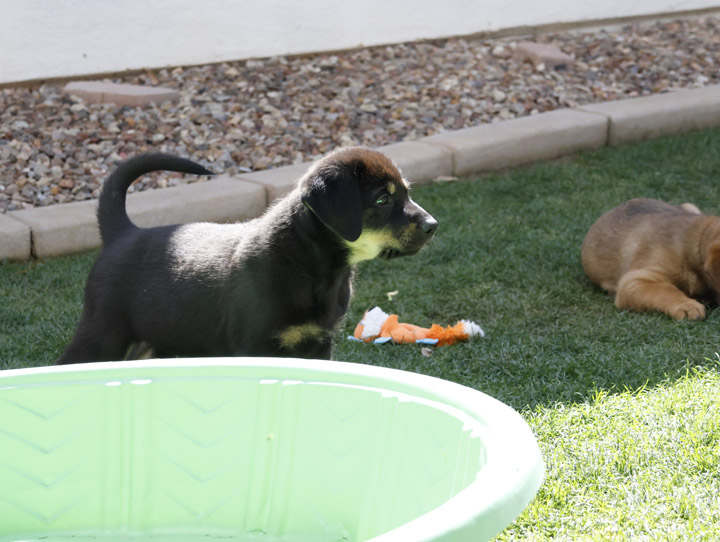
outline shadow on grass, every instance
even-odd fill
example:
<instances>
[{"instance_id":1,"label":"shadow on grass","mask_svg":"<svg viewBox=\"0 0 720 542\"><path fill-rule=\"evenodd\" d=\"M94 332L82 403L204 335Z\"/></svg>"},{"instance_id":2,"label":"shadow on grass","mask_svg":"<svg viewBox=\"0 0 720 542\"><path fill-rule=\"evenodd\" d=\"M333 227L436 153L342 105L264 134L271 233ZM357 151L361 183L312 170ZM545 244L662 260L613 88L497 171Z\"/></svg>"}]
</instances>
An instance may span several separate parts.
<instances>
[{"instance_id":1,"label":"shadow on grass","mask_svg":"<svg viewBox=\"0 0 720 542\"><path fill-rule=\"evenodd\" d=\"M579 262L580 245L587 229L602 212L632 197L660 198L673 203L693 201L707 213L720 213L720 129L699 133L583 154L570 160L462 182L417 186L413 197L439 219L440 227L433 244L417 256L388 262L373 261L360 264L353 301L333 358L405 369L449 379L484 391L519 409L558 402L582 402L597 390L621 391L659 383L685 374L687 366L705 365L717 352L719 311L710 312L707 321L678 323L662 315L616 312L609 297L586 280ZM95 253L52 260L40 265L14 264L0 266L0 368L51 364L71 337L82 307L82 289ZM436 350L427 358L417 346L366 346L345 340L365 310L376 305L401 316L400 320L428 327L431 323L452 324L463 318L477 321L488 335L483 339Z\"/></svg>"}]
</instances>

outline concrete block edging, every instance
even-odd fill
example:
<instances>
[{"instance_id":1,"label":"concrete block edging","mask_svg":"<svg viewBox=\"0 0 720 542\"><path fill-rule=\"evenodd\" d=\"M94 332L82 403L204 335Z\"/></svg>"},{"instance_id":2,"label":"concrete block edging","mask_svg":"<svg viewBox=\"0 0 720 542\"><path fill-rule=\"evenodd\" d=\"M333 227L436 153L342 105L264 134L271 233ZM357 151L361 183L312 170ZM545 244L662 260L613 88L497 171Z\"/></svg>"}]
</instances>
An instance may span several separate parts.
<instances>
[{"instance_id":1,"label":"concrete block edging","mask_svg":"<svg viewBox=\"0 0 720 542\"><path fill-rule=\"evenodd\" d=\"M608 133L608 145L613 146L634 141L652 139L668 135L709 128L720 125L720 84L696 89L678 90L646 97L599 103L578 107L577 111L605 116L609 120Z\"/></svg>"},{"instance_id":2,"label":"concrete block edging","mask_svg":"<svg viewBox=\"0 0 720 542\"><path fill-rule=\"evenodd\" d=\"M390 157L410 181L419 184L431 182L439 178L485 172L547 160L584 150L720 126L720 85L706 87L563 109L388 145L377 149ZM210 181L132 194L128 198L129 215L141 226L148 226L195 221L227 222L250 219L260 215L273 200L289 192L311 163L303 163L230 177L220 176ZM96 200L8 212L0 217L0 261L50 257L86 250L100 246L95 218Z\"/></svg>"}]
</instances>

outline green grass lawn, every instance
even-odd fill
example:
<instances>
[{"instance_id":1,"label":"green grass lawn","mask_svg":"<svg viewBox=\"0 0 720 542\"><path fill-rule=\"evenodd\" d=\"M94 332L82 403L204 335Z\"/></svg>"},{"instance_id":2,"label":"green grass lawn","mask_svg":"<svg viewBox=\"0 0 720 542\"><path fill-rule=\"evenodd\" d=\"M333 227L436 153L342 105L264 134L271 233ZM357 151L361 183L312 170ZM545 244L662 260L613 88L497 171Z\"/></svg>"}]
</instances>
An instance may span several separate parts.
<instances>
[{"instance_id":1,"label":"green grass lawn","mask_svg":"<svg viewBox=\"0 0 720 542\"><path fill-rule=\"evenodd\" d=\"M602 212L632 197L661 198L676 204L691 200L708 213L720 214L720 129L583 154L560 162L457 182L415 187L414 198L437 217L441 225L431 246L415 257L360 264L353 301L334 354L335 359L394 367L437 376L482 390L519 410L537 436L547 467L546 481L532 504L498 539L507 540L720 540L720 385L719 336L720 311L711 311L704 322L676 322L660 314L618 313L608 296L585 279L580 264L580 246L586 230ZM81 310L83 284L95 255L88 254L33 264L0 265L0 368L50 364L70 338ZM437 350L427 358L416 345L382 346L358 344L345 340L365 310L377 305L415 325L452 324L459 319L473 319L485 329L486 338Z\"/></svg>"}]
</instances>

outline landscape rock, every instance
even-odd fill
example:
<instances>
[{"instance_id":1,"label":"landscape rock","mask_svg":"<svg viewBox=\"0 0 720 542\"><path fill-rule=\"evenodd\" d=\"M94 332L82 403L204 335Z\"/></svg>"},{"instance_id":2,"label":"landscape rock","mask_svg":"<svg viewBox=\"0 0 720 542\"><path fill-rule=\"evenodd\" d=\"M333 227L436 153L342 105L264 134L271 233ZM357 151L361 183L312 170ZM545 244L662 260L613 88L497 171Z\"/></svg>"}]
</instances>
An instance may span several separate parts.
<instances>
[{"instance_id":1,"label":"landscape rock","mask_svg":"<svg viewBox=\"0 0 720 542\"><path fill-rule=\"evenodd\" d=\"M577 31L541 35L533 39L537 44L554 46L575 60L563 70L552 69L552 61L546 58L537 64L519 59L518 52L524 39L457 38L390 45L329 54L261 59L183 68L162 69L110 78L111 87L134 85L149 93L158 87L176 92L176 98L135 105L90 102L80 96L76 86L51 83L0 89L0 213L98 198L103 181L120 161L143 152L163 151L191 158L218 173L236 175L309 162L341 145L364 145L375 148L402 142L416 142L425 137L534 115L544 112L720 84L720 18L707 16L638 25L610 31ZM132 191L155 190L208 179L174 174L146 174L132 186ZM434 172L418 172L422 178Z\"/></svg>"}]
</instances>

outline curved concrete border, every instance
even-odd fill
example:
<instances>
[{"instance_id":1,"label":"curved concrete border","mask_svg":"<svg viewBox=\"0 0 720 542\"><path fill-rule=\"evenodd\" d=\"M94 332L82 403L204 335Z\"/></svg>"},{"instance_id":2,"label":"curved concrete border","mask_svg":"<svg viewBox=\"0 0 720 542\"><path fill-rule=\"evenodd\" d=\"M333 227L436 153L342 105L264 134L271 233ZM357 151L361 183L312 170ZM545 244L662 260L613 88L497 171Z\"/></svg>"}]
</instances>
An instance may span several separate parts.
<instances>
[{"instance_id":1,"label":"curved concrete border","mask_svg":"<svg viewBox=\"0 0 720 542\"><path fill-rule=\"evenodd\" d=\"M559 110L492 124L488 124L378 148L396 163L412 183L428 183L441 177L470 175L550 159L584 150L720 126L720 85L701 88ZM128 213L140 226L148 226L195 221L232 222L259 216L273 200L289 192L310 164L305 163L231 177L223 176L205 182L132 194L128 198ZM96 200L9 212L0 216L0 259L18 260L49 257L92 249L100 245L95 216Z\"/></svg>"}]
</instances>

